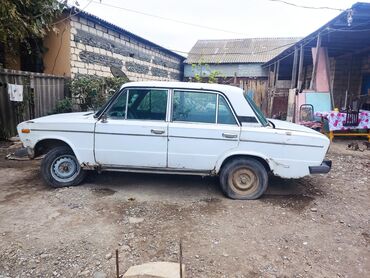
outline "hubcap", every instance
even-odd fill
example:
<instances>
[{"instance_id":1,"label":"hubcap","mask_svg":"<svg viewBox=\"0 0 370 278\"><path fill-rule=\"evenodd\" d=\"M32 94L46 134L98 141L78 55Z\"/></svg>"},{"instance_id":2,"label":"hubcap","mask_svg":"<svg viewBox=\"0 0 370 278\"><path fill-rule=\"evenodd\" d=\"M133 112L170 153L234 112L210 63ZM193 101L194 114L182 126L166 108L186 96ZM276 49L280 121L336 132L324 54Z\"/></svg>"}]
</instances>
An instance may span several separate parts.
<instances>
[{"instance_id":1,"label":"hubcap","mask_svg":"<svg viewBox=\"0 0 370 278\"><path fill-rule=\"evenodd\" d=\"M55 159L51 165L51 171L52 177L56 180L60 182L66 183L67 182L73 181L79 173L80 171L80 166L77 161L75 157L71 155L64 155Z\"/></svg>"},{"instance_id":2,"label":"hubcap","mask_svg":"<svg viewBox=\"0 0 370 278\"><path fill-rule=\"evenodd\" d=\"M238 193L241 194L245 195L246 194L250 194L257 190L258 188L259 181L257 175L251 169L244 167L237 169L230 174L229 177L228 182L232 189Z\"/></svg>"}]
</instances>

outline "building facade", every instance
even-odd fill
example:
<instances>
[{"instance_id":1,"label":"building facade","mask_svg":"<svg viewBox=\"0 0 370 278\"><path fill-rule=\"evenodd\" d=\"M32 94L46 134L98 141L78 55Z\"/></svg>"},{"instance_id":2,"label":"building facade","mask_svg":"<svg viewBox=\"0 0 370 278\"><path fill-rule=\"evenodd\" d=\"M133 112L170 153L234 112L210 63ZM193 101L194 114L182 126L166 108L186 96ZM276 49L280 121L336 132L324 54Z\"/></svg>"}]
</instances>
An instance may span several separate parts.
<instances>
[{"instance_id":1,"label":"building facade","mask_svg":"<svg viewBox=\"0 0 370 278\"><path fill-rule=\"evenodd\" d=\"M209 76L216 73L218 83L234 85L243 88L255 101L260 107L265 106L263 102L267 86L268 72L263 66L264 63L298 41L298 38L249 38L247 39L209 40L199 40L193 47L184 63L184 78L189 81L195 79L197 75L207 80Z\"/></svg>"},{"instance_id":2,"label":"building facade","mask_svg":"<svg viewBox=\"0 0 370 278\"><path fill-rule=\"evenodd\" d=\"M327 93L330 97L329 109L335 109L343 110L350 109L357 110L364 109L370 111L370 3L357 3L312 33L270 60L263 65L269 72L268 92L269 106L268 112L269 116L280 115L283 119L287 118L299 120L301 93ZM289 103L289 93L290 89L296 90L296 95ZM318 94L317 102L323 102L318 98L323 95ZM314 109L319 110L322 108L318 105ZM353 15L350 22L349 15ZM295 110L290 108L296 105Z\"/></svg>"},{"instance_id":3,"label":"building facade","mask_svg":"<svg viewBox=\"0 0 370 278\"><path fill-rule=\"evenodd\" d=\"M180 55L95 16L77 9L66 11L61 18L56 19L54 25L54 31L50 31L43 40L38 40L33 49L34 55L16 55L10 58L5 55L3 68L37 72L73 78L78 75L92 75L106 77L117 75L125 75L131 81L156 80L161 81L178 81L183 79L183 62L185 58Z\"/></svg>"},{"instance_id":4,"label":"building facade","mask_svg":"<svg viewBox=\"0 0 370 278\"><path fill-rule=\"evenodd\" d=\"M53 48L47 46L54 43L56 34L50 34L51 37L45 39L45 43L49 50L44 59L45 67L45 72L60 75L70 75L72 78L79 74L85 75L112 76L114 71L122 72L128 77L130 81L155 80L162 80L167 81L183 79L183 71L182 67L183 57L173 52L158 45L88 13L81 12L69 18L68 23L61 22L61 31L59 36L63 35L63 30L66 30L66 43L62 45L64 48L65 55L61 55ZM52 69L52 64L47 61L54 61L56 58L61 67ZM65 57L70 57L70 59L65 59Z\"/></svg>"}]
</instances>

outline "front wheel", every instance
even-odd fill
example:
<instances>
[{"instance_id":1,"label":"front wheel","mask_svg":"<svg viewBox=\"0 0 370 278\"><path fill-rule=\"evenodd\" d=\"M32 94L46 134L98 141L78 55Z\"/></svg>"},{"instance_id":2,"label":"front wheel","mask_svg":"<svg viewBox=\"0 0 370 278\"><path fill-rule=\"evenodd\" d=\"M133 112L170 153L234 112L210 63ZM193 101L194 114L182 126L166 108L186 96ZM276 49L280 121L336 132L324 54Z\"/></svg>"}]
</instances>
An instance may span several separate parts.
<instances>
[{"instance_id":1,"label":"front wheel","mask_svg":"<svg viewBox=\"0 0 370 278\"><path fill-rule=\"evenodd\" d=\"M41 170L42 176L45 182L51 186L56 188L68 186L73 186L77 185L82 182L86 174L86 172L81 168L77 159L73 152L70 148L64 146L60 146L53 149L46 154L42 161L41 166Z\"/></svg>"},{"instance_id":2,"label":"front wheel","mask_svg":"<svg viewBox=\"0 0 370 278\"><path fill-rule=\"evenodd\" d=\"M223 191L229 198L236 199L250 200L259 198L262 194L266 191L268 183L268 175L266 170L264 166L258 161L254 159L244 158L236 158L227 163L222 169L220 175L220 181L221 187Z\"/></svg>"}]
</instances>

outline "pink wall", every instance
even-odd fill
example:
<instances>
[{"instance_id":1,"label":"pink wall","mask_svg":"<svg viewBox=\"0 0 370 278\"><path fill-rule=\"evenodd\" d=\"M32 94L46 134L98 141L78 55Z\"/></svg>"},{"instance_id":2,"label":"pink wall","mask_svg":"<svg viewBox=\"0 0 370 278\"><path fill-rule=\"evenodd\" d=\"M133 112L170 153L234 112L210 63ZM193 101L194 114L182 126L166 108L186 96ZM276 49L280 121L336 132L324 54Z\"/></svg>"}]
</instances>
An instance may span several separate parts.
<instances>
[{"instance_id":1,"label":"pink wall","mask_svg":"<svg viewBox=\"0 0 370 278\"><path fill-rule=\"evenodd\" d=\"M329 63L327 53L327 49L322 47L320 49L319 47L319 52L317 68L315 82L315 88L314 86L315 91L320 92L329 92L330 84L328 79ZM314 63L315 63L316 57L316 48L312 48L313 62Z\"/></svg>"}]
</instances>

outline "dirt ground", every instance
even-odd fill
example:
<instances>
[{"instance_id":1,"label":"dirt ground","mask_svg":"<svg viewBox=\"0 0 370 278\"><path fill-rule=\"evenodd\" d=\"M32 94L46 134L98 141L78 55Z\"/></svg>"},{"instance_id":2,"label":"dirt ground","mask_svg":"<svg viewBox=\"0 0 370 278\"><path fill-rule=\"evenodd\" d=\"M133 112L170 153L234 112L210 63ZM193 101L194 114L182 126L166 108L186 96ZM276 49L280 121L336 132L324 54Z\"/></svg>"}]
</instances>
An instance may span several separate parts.
<instances>
[{"instance_id":1,"label":"dirt ground","mask_svg":"<svg viewBox=\"0 0 370 278\"><path fill-rule=\"evenodd\" d=\"M333 170L327 175L312 176L297 180L270 179L268 192L261 199L253 201L236 201L225 198L220 191L217 179L185 176L111 173L91 174L82 186L59 189L52 189L43 184L39 171L39 161L14 161L4 160L6 143L0 147L0 277L115 277L115 249L119 250L121 274L131 266L151 261L178 261L180 237L183 243L183 260L186 265L186 277L370 277L370 150L362 152L346 150L347 141L337 141L331 147L328 158L333 160Z\"/></svg>"}]
</instances>

